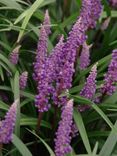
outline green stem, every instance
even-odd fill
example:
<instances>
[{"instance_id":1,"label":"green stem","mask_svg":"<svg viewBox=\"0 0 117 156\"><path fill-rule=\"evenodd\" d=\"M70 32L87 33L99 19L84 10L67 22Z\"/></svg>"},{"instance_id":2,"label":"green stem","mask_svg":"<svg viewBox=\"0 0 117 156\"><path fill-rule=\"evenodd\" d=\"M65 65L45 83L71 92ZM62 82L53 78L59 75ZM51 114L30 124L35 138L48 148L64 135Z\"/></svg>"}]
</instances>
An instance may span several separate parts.
<instances>
[{"instance_id":1,"label":"green stem","mask_svg":"<svg viewBox=\"0 0 117 156\"><path fill-rule=\"evenodd\" d=\"M36 132L38 134L40 129L41 121L43 116L43 112L40 112L38 115L38 119Z\"/></svg>"}]
</instances>

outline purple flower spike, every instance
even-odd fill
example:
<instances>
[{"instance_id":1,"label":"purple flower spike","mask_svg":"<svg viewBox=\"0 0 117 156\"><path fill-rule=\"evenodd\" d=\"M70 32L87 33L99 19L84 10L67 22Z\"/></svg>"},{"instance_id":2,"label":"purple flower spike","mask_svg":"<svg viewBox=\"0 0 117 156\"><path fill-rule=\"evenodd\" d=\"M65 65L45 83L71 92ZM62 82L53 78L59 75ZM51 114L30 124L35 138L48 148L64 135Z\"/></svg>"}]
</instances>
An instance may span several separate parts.
<instances>
[{"instance_id":1,"label":"purple flower spike","mask_svg":"<svg viewBox=\"0 0 117 156\"><path fill-rule=\"evenodd\" d=\"M83 46L80 58L80 70L83 70L87 68L90 63L90 49L92 45L87 45L86 41L83 45Z\"/></svg>"},{"instance_id":2,"label":"purple flower spike","mask_svg":"<svg viewBox=\"0 0 117 156\"><path fill-rule=\"evenodd\" d=\"M111 6L115 9L117 9L117 0L109 0Z\"/></svg>"},{"instance_id":3,"label":"purple flower spike","mask_svg":"<svg viewBox=\"0 0 117 156\"><path fill-rule=\"evenodd\" d=\"M40 30L40 34L39 41L37 47L37 52L36 59L34 63L34 72L33 77L35 81L39 81L40 79L40 74L46 59L47 55L47 46L48 38L44 27L43 24Z\"/></svg>"},{"instance_id":4,"label":"purple flower spike","mask_svg":"<svg viewBox=\"0 0 117 156\"><path fill-rule=\"evenodd\" d=\"M72 122L73 110L73 100L72 100L68 101L68 102L63 109L61 116L61 121L59 122L59 126L57 132L56 131L55 147L55 152L56 156L63 156L68 153L71 152L72 149L70 145L71 139L71 135L70 137L71 131Z\"/></svg>"},{"instance_id":5,"label":"purple flower spike","mask_svg":"<svg viewBox=\"0 0 117 156\"><path fill-rule=\"evenodd\" d=\"M21 89L23 90L23 88L24 90L27 84L28 72L24 71L26 72L23 72L20 76L19 82L20 88Z\"/></svg>"},{"instance_id":6,"label":"purple flower spike","mask_svg":"<svg viewBox=\"0 0 117 156\"><path fill-rule=\"evenodd\" d=\"M16 118L17 108L17 99L12 105L6 115L4 120L0 121L0 143L6 144L10 142L12 139L13 130L15 125Z\"/></svg>"},{"instance_id":7,"label":"purple flower spike","mask_svg":"<svg viewBox=\"0 0 117 156\"><path fill-rule=\"evenodd\" d=\"M112 55L112 59L110 64L108 68L108 72L105 74L104 83L102 86L101 91L103 94L112 95L117 89L116 85L117 81L117 49L115 49L114 51L113 49Z\"/></svg>"},{"instance_id":8,"label":"purple flower spike","mask_svg":"<svg viewBox=\"0 0 117 156\"><path fill-rule=\"evenodd\" d=\"M49 10L46 10L43 24L46 32L48 36L51 32L50 27L51 24L50 19L50 17L48 11Z\"/></svg>"},{"instance_id":9,"label":"purple flower spike","mask_svg":"<svg viewBox=\"0 0 117 156\"><path fill-rule=\"evenodd\" d=\"M48 110L50 107L49 100L51 95L53 95L55 91L53 84L58 78L58 73L60 72L61 68L60 63L61 65L60 61L61 63L62 48L64 44L63 43L63 36L62 36L59 42L55 47L49 57L46 60L44 65L43 63L43 68L40 73L40 81L38 83L38 94L35 99L35 105L38 109L39 112L49 111Z\"/></svg>"},{"instance_id":10,"label":"purple flower spike","mask_svg":"<svg viewBox=\"0 0 117 156\"><path fill-rule=\"evenodd\" d=\"M99 18L101 14L102 10L101 0L91 0L92 2L91 13L92 11L91 18L90 28L94 28L96 26L96 22Z\"/></svg>"},{"instance_id":11,"label":"purple flower spike","mask_svg":"<svg viewBox=\"0 0 117 156\"><path fill-rule=\"evenodd\" d=\"M17 46L10 54L9 59L12 64L16 65L18 63L19 57L19 50L21 46L21 45Z\"/></svg>"},{"instance_id":12,"label":"purple flower spike","mask_svg":"<svg viewBox=\"0 0 117 156\"><path fill-rule=\"evenodd\" d=\"M87 27L90 28L94 28L96 24L96 22L100 16L102 9L101 1L99 0L83 0L82 3L81 16L83 17L84 21L85 22Z\"/></svg>"},{"instance_id":13,"label":"purple flower spike","mask_svg":"<svg viewBox=\"0 0 117 156\"><path fill-rule=\"evenodd\" d=\"M96 88L96 83L97 69L97 64L95 64L92 68L89 76L88 77L83 89L81 90L80 95L81 96L91 100L93 100L94 94L95 96ZM83 106L79 105L78 108L80 112L81 110L81 112L86 110L86 109L90 107L86 105L87 106Z\"/></svg>"},{"instance_id":14,"label":"purple flower spike","mask_svg":"<svg viewBox=\"0 0 117 156\"><path fill-rule=\"evenodd\" d=\"M72 77L75 70L74 69L74 63L76 59L76 54L77 50L85 41L87 37L86 38L86 34L85 34L89 27L92 25L93 21L97 20L97 16L93 12L92 5L93 7L92 0L83 0L82 2L82 6L81 10L80 15L77 21L74 25L71 31L70 32L64 47L63 46L64 59L65 57L64 62L65 62L63 68L63 69L60 74L61 74L61 77L60 86L63 86L62 90L69 89L71 87L72 83ZM95 1L98 2L98 0ZM93 16L95 17L92 17Z\"/></svg>"}]
</instances>

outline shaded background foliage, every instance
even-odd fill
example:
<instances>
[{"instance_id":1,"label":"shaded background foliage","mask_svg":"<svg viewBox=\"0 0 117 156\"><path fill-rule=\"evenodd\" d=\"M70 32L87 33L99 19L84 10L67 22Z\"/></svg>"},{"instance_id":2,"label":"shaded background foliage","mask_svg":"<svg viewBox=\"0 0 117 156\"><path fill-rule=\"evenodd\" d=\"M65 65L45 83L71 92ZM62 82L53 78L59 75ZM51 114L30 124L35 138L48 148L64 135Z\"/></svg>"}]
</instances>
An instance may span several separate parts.
<instances>
[{"instance_id":1,"label":"shaded background foliage","mask_svg":"<svg viewBox=\"0 0 117 156\"><path fill-rule=\"evenodd\" d=\"M1 95L0 100L0 118L2 118L12 102L16 99L20 97L20 93L23 96L20 100L21 109L18 114L14 137L12 143L4 146L3 155L20 155L29 156L32 154L27 150L29 149L34 156L43 155L45 156L51 154L52 156L53 142L57 125L60 118L59 112L53 129L52 125L53 121L54 110L52 107L49 112L44 114L39 135L39 136L34 133L37 123L37 111L34 105L34 98L36 94L36 85L34 81L32 81L32 72L33 70L32 63L34 59L36 51L39 33L39 29L44 17L44 11L48 8L51 19L52 26L51 24L52 33L48 42L48 49L49 53L57 42L61 33L66 37L72 25L76 20L80 10L81 0L36 0L38 1L30 0L0 0L0 93L1 93L8 97L4 101ZM75 153L70 155L80 154L84 153L88 156L87 151L88 146L86 141L88 136L92 151L93 151L92 156L96 156L96 152L101 156L117 155L117 144L116 129L114 126L117 116L117 94L116 91L113 95L105 98L102 103L95 108L82 113L82 116L74 112L75 119L81 127L79 127L81 133L77 137L72 140L72 146ZM95 29L88 31L88 43L93 45L91 49L91 65L84 71L80 72L77 69L73 81L73 87L69 90L75 100L75 104L84 102L87 103L86 99L80 99L78 95L93 64L98 61L98 65L97 88L99 88L103 80L103 76L107 70L108 65L111 58L111 54L113 49L117 48L117 11L112 8L106 0L102 0L104 7L102 14ZM21 44L19 64L14 67L8 60L9 55L18 44ZM28 85L24 91L20 91L18 83L19 74L27 70L29 74L28 81ZM104 31L102 27L104 20L110 18L109 24ZM12 77L8 75L8 72L12 73ZM84 121L85 128L81 125ZM30 20L26 20L29 15ZM20 136L18 133L20 129ZM37 2L37 5L33 5Z\"/></svg>"}]
</instances>

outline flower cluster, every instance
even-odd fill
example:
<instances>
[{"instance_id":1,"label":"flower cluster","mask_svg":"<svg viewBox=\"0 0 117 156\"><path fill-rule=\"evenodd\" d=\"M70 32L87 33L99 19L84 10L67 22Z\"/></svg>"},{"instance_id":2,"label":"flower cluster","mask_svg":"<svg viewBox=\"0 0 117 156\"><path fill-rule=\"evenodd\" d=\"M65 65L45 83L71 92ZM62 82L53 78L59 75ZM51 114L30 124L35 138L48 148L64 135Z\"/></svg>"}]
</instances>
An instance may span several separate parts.
<instances>
[{"instance_id":1,"label":"flower cluster","mask_svg":"<svg viewBox=\"0 0 117 156\"><path fill-rule=\"evenodd\" d=\"M91 10L91 20L90 27L92 28L96 26L96 22L99 18L101 14L102 10L101 0L91 0L92 5Z\"/></svg>"},{"instance_id":2,"label":"flower cluster","mask_svg":"<svg viewBox=\"0 0 117 156\"><path fill-rule=\"evenodd\" d=\"M47 56L47 40L48 40L46 32L44 26L42 25L40 32L40 36L39 41L37 46L37 50L36 59L34 65L34 72L33 77L35 81L39 81L40 79L40 74L42 69Z\"/></svg>"},{"instance_id":3,"label":"flower cluster","mask_svg":"<svg viewBox=\"0 0 117 156\"><path fill-rule=\"evenodd\" d=\"M17 106L17 101L15 101L10 108L6 115L4 120L0 121L0 143L6 144L10 142L12 139L13 130L15 125L16 118Z\"/></svg>"},{"instance_id":4,"label":"flower cluster","mask_svg":"<svg viewBox=\"0 0 117 156\"><path fill-rule=\"evenodd\" d=\"M18 63L19 59L19 50L21 46L20 45L16 47L10 54L9 59L12 64L16 65Z\"/></svg>"},{"instance_id":5,"label":"flower cluster","mask_svg":"<svg viewBox=\"0 0 117 156\"><path fill-rule=\"evenodd\" d=\"M87 43L85 42L82 47L82 49L80 57L80 70L83 70L87 68L90 63L90 51L91 45L87 45Z\"/></svg>"},{"instance_id":6,"label":"flower cluster","mask_svg":"<svg viewBox=\"0 0 117 156\"><path fill-rule=\"evenodd\" d=\"M43 66L47 57L47 49L48 39L48 35L51 33L50 28L50 18L48 12L48 11L47 9L45 15L43 25L41 25L40 33L39 38L38 44L37 47L37 51L36 58L34 64L34 71L33 76L34 80L38 82L40 79L40 75L41 71L43 68Z\"/></svg>"},{"instance_id":7,"label":"flower cluster","mask_svg":"<svg viewBox=\"0 0 117 156\"><path fill-rule=\"evenodd\" d=\"M20 76L19 81L20 89L23 89L21 90L25 89L25 88L27 84L28 72L24 71L26 72L23 72Z\"/></svg>"},{"instance_id":8,"label":"flower cluster","mask_svg":"<svg viewBox=\"0 0 117 156\"><path fill-rule=\"evenodd\" d=\"M63 156L68 153L71 152L72 149L70 145L71 137L70 138L71 130L72 123L73 109L73 100L71 100L64 106L61 116L61 121L59 122L59 126L57 132L56 131L55 147L55 152L56 156Z\"/></svg>"},{"instance_id":9,"label":"flower cluster","mask_svg":"<svg viewBox=\"0 0 117 156\"><path fill-rule=\"evenodd\" d=\"M97 69L97 64L95 64L92 68L90 73L85 84L83 89L81 90L80 95L81 96L86 98L92 100L95 94L96 90L96 83ZM90 107L86 106L83 106L79 105L78 109L80 110L78 111L82 111L81 112L87 109L88 108Z\"/></svg>"},{"instance_id":10,"label":"flower cluster","mask_svg":"<svg viewBox=\"0 0 117 156\"><path fill-rule=\"evenodd\" d=\"M113 8L117 9L117 0L109 0L110 4Z\"/></svg>"},{"instance_id":11,"label":"flower cluster","mask_svg":"<svg viewBox=\"0 0 117 156\"><path fill-rule=\"evenodd\" d=\"M58 74L60 71L61 57L63 44L63 35L60 39L59 43L56 45L51 54L46 60L44 64L43 63L43 68L41 72L40 73L40 81L38 81L38 85L37 90L38 88L38 94L35 99L35 104L38 109L39 112L47 111L48 110L50 106L49 101L52 94L54 96L52 97L56 103L57 102L59 101L55 100L55 90L53 84L58 78Z\"/></svg>"},{"instance_id":12,"label":"flower cluster","mask_svg":"<svg viewBox=\"0 0 117 156\"><path fill-rule=\"evenodd\" d=\"M50 19L50 17L48 11L49 10L46 10L43 24L46 32L48 36L51 32L50 27L51 24Z\"/></svg>"},{"instance_id":13,"label":"flower cluster","mask_svg":"<svg viewBox=\"0 0 117 156\"><path fill-rule=\"evenodd\" d=\"M117 78L117 49L116 49L114 50L113 50L111 63L109 64L108 71L105 75L104 81L104 85L103 83L101 90L102 94L112 95L112 93L114 93L116 91L117 87L116 88Z\"/></svg>"},{"instance_id":14,"label":"flower cluster","mask_svg":"<svg viewBox=\"0 0 117 156\"><path fill-rule=\"evenodd\" d=\"M95 23L101 11L101 4L99 0L96 0L95 4L97 9L97 10L91 8L94 7L93 2L93 0L83 0L81 9L80 14L76 22L73 26L71 31L70 31L67 39L66 42L60 41L60 43L55 47L50 56L46 57L47 45L47 30L44 29L47 27L43 27L42 32L44 32L39 34L43 34L40 38L41 41L39 41L36 59L36 61L34 64L34 78L38 83L38 95L36 96L35 103L36 107L38 107L38 111L41 112L47 111L49 109L50 105L49 103L52 98L54 102L54 103L58 105L62 105L66 103L66 97L59 98L59 97L62 92L67 90L71 88L72 84L72 78L75 70L74 68L74 64L77 58L76 59L77 50L85 41L87 37L86 36L86 31L91 27L92 23ZM49 19L47 17L47 15L45 19ZM46 23L47 26L47 22L43 22ZM99 10L100 7L100 12Z\"/></svg>"}]
</instances>

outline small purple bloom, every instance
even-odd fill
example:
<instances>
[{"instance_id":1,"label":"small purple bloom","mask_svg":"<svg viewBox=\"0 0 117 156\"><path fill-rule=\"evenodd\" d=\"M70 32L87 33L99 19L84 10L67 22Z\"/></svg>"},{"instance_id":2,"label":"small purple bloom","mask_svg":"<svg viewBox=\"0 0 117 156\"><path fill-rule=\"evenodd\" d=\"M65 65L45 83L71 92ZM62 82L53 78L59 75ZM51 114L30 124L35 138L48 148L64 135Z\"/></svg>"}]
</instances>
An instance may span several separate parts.
<instances>
[{"instance_id":1,"label":"small purple bloom","mask_svg":"<svg viewBox=\"0 0 117 156\"><path fill-rule=\"evenodd\" d=\"M115 9L117 9L117 0L109 0L111 6Z\"/></svg>"},{"instance_id":2,"label":"small purple bloom","mask_svg":"<svg viewBox=\"0 0 117 156\"><path fill-rule=\"evenodd\" d=\"M19 81L20 89L23 89L21 90L25 89L25 88L27 84L28 72L26 71L24 72L20 75L20 77Z\"/></svg>"},{"instance_id":3,"label":"small purple bloom","mask_svg":"<svg viewBox=\"0 0 117 156\"><path fill-rule=\"evenodd\" d=\"M114 51L113 49L112 55L112 59L110 64L109 65L107 73L105 74L104 83L102 86L101 91L103 94L112 95L117 89L116 85L117 81L117 49L115 49Z\"/></svg>"},{"instance_id":4,"label":"small purple bloom","mask_svg":"<svg viewBox=\"0 0 117 156\"><path fill-rule=\"evenodd\" d=\"M2 91L0 91L0 99L5 102L6 102L10 101L8 100L8 96Z\"/></svg>"},{"instance_id":5,"label":"small purple bloom","mask_svg":"<svg viewBox=\"0 0 117 156\"><path fill-rule=\"evenodd\" d=\"M53 95L55 91L54 84L56 80L57 82L58 76L59 71L60 73L61 67L61 62L62 48L64 44L63 43L63 36L62 36L59 42L55 47L49 57L48 57L43 65L43 67L40 73L40 80L38 82L38 94L35 99L35 105L38 109L39 112L49 111L48 110L50 107L49 101L52 95Z\"/></svg>"},{"instance_id":6,"label":"small purple bloom","mask_svg":"<svg viewBox=\"0 0 117 156\"><path fill-rule=\"evenodd\" d=\"M57 132L56 131L55 147L55 152L56 156L63 156L68 153L70 153L72 149L70 145L71 139L71 135L70 137L71 132L71 128L73 120L72 117L73 119L73 100L70 100L64 107L62 111L61 117L61 121L59 122L59 126Z\"/></svg>"},{"instance_id":7,"label":"small purple bloom","mask_svg":"<svg viewBox=\"0 0 117 156\"><path fill-rule=\"evenodd\" d=\"M92 45L87 45L86 41L83 45L80 57L80 70L83 70L87 68L90 63L90 49Z\"/></svg>"},{"instance_id":8,"label":"small purple bloom","mask_svg":"<svg viewBox=\"0 0 117 156\"><path fill-rule=\"evenodd\" d=\"M47 46L48 38L47 34L43 25L42 26L40 30L40 35L37 47L37 50L36 59L34 63L34 72L33 77L36 82L40 80L40 74L45 62L47 55Z\"/></svg>"},{"instance_id":9,"label":"small purple bloom","mask_svg":"<svg viewBox=\"0 0 117 156\"><path fill-rule=\"evenodd\" d=\"M101 14L102 10L101 0L91 0L92 4L91 11L91 19L90 28L94 28L96 26L96 22L99 18Z\"/></svg>"},{"instance_id":10,"label":"small purple bloom","mask_svg":"<svg viewBox=\"0 0 117 156\"><path fill-rule=\"evenodd\" d=\"M101 30L103 31L106 30L109 25L111 18L109 17L105 19L101 26Z\"/></svg>"},{"instance_id":11,"label":"small purple bloom","mask_svg":"<svg viewBox=\"0 0 117 156\"><path fill-rule=\"evenodd\" d=\"M0 121L0 143L6 144L10 142L12 139L13 130L15 125L16 118L17 108L17 101L15 101L11 106L9 110L6 115L4 120Z\"/></svg>"},{"instance_id":12,"label":"small purple bloom","mask_svg":"<svg viewBox=\"0 0 117 156\"><path fill-rule=\"evenodd\" d=\"M46 10L43 24L46 32L48 36L51 32L50 27L51 24L50 19L50 17L48 11L49 10Z\"/></svg>"},{"instance_id":13,"label":"small purple bloom","mask_svg":"<svg viewBox=\"0 0 117 156\"><path fill-rule=\"evenodd\" d=\"M73 138L79 135L78 134L79 131L75 123L73 122L72 126L71 127L71 137Z\"/></svg>"},{"instance_id":14,"label":"small purple bloom","mask_svg":"<svg viewBox=\"0 0 117 156\"><path fill-rule=\"evenodd\" d=\"M80 95L81 96L91 100L93 100L94 94L95 96L96 88L96 83L97 69L97 64L95 64L92 68L90 73L85 84L83 89L81 90ZM85 106L81 105L80 106L79 104L78 108L81 112L86 110L86 109L90 107L86 105Z\"/></svg>"},{"instance_id":15,"label":"small purple bloom","mask_svg":"<svg viewBox=\"0 0 117 156\"><path fill-rule=\"evenodd\" d=\"M39 38L44 42L39 43L40 47L38 49L37 54L36 61L34 64L34 78L38 83L38 93L36 97L35 102L36 107L38 107L38 111L42 112L48 110L50 106L50 102L52 99L54 103L58 105L64 105L66 102L67 98L65 97L60 98L61 93L71 88L72 84L72 78L75 71L74 66L74 64L77 58L76 57L77 49L86 41L87 35L86 37L86 32L92 25L93 21L97 20L97 15L95 18L95 13L92 12L92 0L86 1L88 0L83 0L82 7L80 12L80 16L78 18L76 22L73 26L66 41L63 46L63 42L58 48L55 47L54 51L59 51L57 52L52 52L50 56L46 58L45 51L47 50L45 42L45 38L47 38L47 36L43 35ZM43 34L48 34L44 33L44 27L43 29Z\"/></svg>"},{"instance_id":16,"label":"small purple bloom","mask_svg":"<svg viewBox=\"0 0 117 156\"><path fill-rule=\"evenodd\" d=\"M18 63L19 59L19 50L21 46L21 45L17 46L10 54L9 59L12 64L16 65Z\"/></svg>"},{"instance_id":17,"label":"small purple bloom","mask_svg":"<svg viewBox=\"0 0 117 156\"><path fill-rule=\"evenodd\" d=\"M74 25L71 31L70 32L66 42L63 48L64 58L64 65L62 71L60 72L61 76L60 84L58 85L62 86L62 90L64 90L69 89L72 85L72 78L75 70L74 69L74 63L76 59L76 54L77 50L85 41L87 37L86 38L86 34L85 34L89 27L91 27L95 22L99 16L99 14L101 10L99 8L102 6L98 6L96 5L101 5L100 1L98 0L95 1L96 6L98 10L97 11L92 9L93 6L94 8L94 4L91 2L94 0L88 0L90 1L84 0L82 2L82 6L81 10L80 15L77 21ZM94 11L96 12L93 12Z\"/></svg>"}]
</instances>

